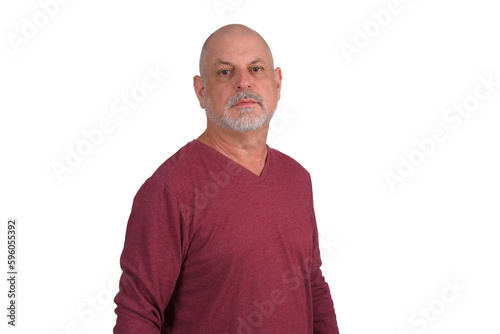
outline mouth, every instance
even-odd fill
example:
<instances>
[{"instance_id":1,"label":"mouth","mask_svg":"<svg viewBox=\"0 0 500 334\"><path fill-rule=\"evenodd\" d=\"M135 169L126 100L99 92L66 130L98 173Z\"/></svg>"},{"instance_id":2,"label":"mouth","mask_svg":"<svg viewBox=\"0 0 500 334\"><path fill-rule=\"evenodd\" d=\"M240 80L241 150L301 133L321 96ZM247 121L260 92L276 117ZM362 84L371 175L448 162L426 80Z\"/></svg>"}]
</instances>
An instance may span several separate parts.
<instances>
[{"instance_id":1,"label":"mouth","mask_svg":"<svg viewBox=\"0 0 500 334\"><path fill-rule=\"evenodd\" d=\"M242 99L232 106L244 107L248 107L258 103L258 102L252 99Z\"/></svg>"}]
</instances>

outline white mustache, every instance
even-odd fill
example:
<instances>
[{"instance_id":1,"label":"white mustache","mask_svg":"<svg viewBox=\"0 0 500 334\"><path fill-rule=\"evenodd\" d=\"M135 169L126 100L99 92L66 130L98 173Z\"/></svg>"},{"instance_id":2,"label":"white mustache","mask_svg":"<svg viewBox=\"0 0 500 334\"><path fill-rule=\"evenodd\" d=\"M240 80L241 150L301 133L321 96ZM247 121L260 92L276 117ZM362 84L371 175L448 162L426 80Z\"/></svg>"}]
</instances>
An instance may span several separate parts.
<instances>
[{"instance_id":1,"label":"white mustache","mask_svg":"<svg viewBox=\"0 0 500 334\"><path fill-rule=\"evenodd\" d=\"M263 98L258 94L252 91L240 91L227 102L228 109L235 105L236 104L243 99L252 99L256 101L257 103L263 107L264 103Z\"/></svg>"}]
</instances>

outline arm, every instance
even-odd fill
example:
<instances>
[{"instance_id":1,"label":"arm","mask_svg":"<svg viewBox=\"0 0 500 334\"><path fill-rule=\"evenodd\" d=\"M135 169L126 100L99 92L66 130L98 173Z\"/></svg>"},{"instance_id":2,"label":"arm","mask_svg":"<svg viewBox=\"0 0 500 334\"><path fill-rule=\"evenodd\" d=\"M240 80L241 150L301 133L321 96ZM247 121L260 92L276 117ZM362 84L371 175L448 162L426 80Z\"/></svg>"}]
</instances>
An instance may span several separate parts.
<instances>
[{"instance_id":1,"label":"arm","mask_svg":"<svg viewBox=\"0 0 500 334\"><path fill-rule=\"evenodd\" d=\"M318 238L317 229L314 238L314 245L313 266L311 272L311 288L313 300L313 326L315 334L339 334L333 302L331 296L329 287L323 276L320 268L321 264L321 261L319 253Z\"/></svg>"},{"instance_id":2,"label":"arm","mask_svg":"<svg viewBox=\"0 0 500 334\"><path fill-rule=\"evenodd\" d=\"M329 287L323 276L320 268L322 263L320 256L318 233L317 227L312 201L312 185L311 187L311 205L313 225L313 249L311 273L310 279L313 302L313 324L314 334L339 334L334 307Z\"/></svg>"},{"instance_id":3,"label":"arm","mask_svg":"<svg viewBox=\"0 0 500 334\"><path fill-rule=\"evenodd\" d=\"M166 185L150 177L142 186L135 197L127 227L124 247L120 260L121 267L123 271L120 281L119 291L115 299L117 320L114 330L114 334L159 334L163 325L165 311L175 287L182 263L181 239L181 226L182 220L176 199Z\"/></svg>"}]
</instances>

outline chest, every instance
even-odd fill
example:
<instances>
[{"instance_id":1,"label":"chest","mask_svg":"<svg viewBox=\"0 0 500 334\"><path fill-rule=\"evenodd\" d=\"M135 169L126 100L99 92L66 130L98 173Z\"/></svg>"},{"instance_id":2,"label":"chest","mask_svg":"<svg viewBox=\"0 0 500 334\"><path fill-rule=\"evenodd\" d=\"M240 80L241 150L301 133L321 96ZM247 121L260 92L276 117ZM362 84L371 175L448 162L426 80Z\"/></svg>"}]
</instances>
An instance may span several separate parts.
<instances>
[{"instance_id":1,"label":"chest","mask_svg":"<svg viewBox=\"0 0 500 334\"><path fill-rule=\"evenodd\" d=\"M238 187L221 192L215 197L206 202L203 210L198 210L193 223L195 228L184 263L184 269L193 271L218 268L222 273L226 270L240 270L244 272L251 272L256 275L266 268L278 270L282 272L291 267L299 265L312 254L313 222L314 216L311 203L304 197L300 190L294 187L287 188L268 186L257 186L255 187Z\"/></svg>"}]
</instances>

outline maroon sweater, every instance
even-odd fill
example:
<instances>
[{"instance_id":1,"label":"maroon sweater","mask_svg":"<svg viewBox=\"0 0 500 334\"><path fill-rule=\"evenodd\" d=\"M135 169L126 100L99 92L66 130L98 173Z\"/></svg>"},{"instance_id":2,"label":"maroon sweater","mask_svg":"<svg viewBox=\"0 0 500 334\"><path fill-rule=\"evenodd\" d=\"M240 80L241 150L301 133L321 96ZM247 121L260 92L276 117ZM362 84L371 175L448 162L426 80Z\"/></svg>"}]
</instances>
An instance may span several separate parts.
<instances>
[{"instance_id":1,"label":"maroon sweater","mask_svg":"<svg viewBox=\"0 0 500 334\"><path fill-rule=\"evenodd\" d=\"M238 333L338 333L335 313L329 288L322 275L311 183L309 173L293 159L269 147L265 167L260 177L242 167L214 149L194 139L162 164L140 189L135 197L127 229L121 264L123 272L120 282L120 290L115 299L117 319L114 334L203 333L233 334Z\"/></svg>"}]
</instances>

